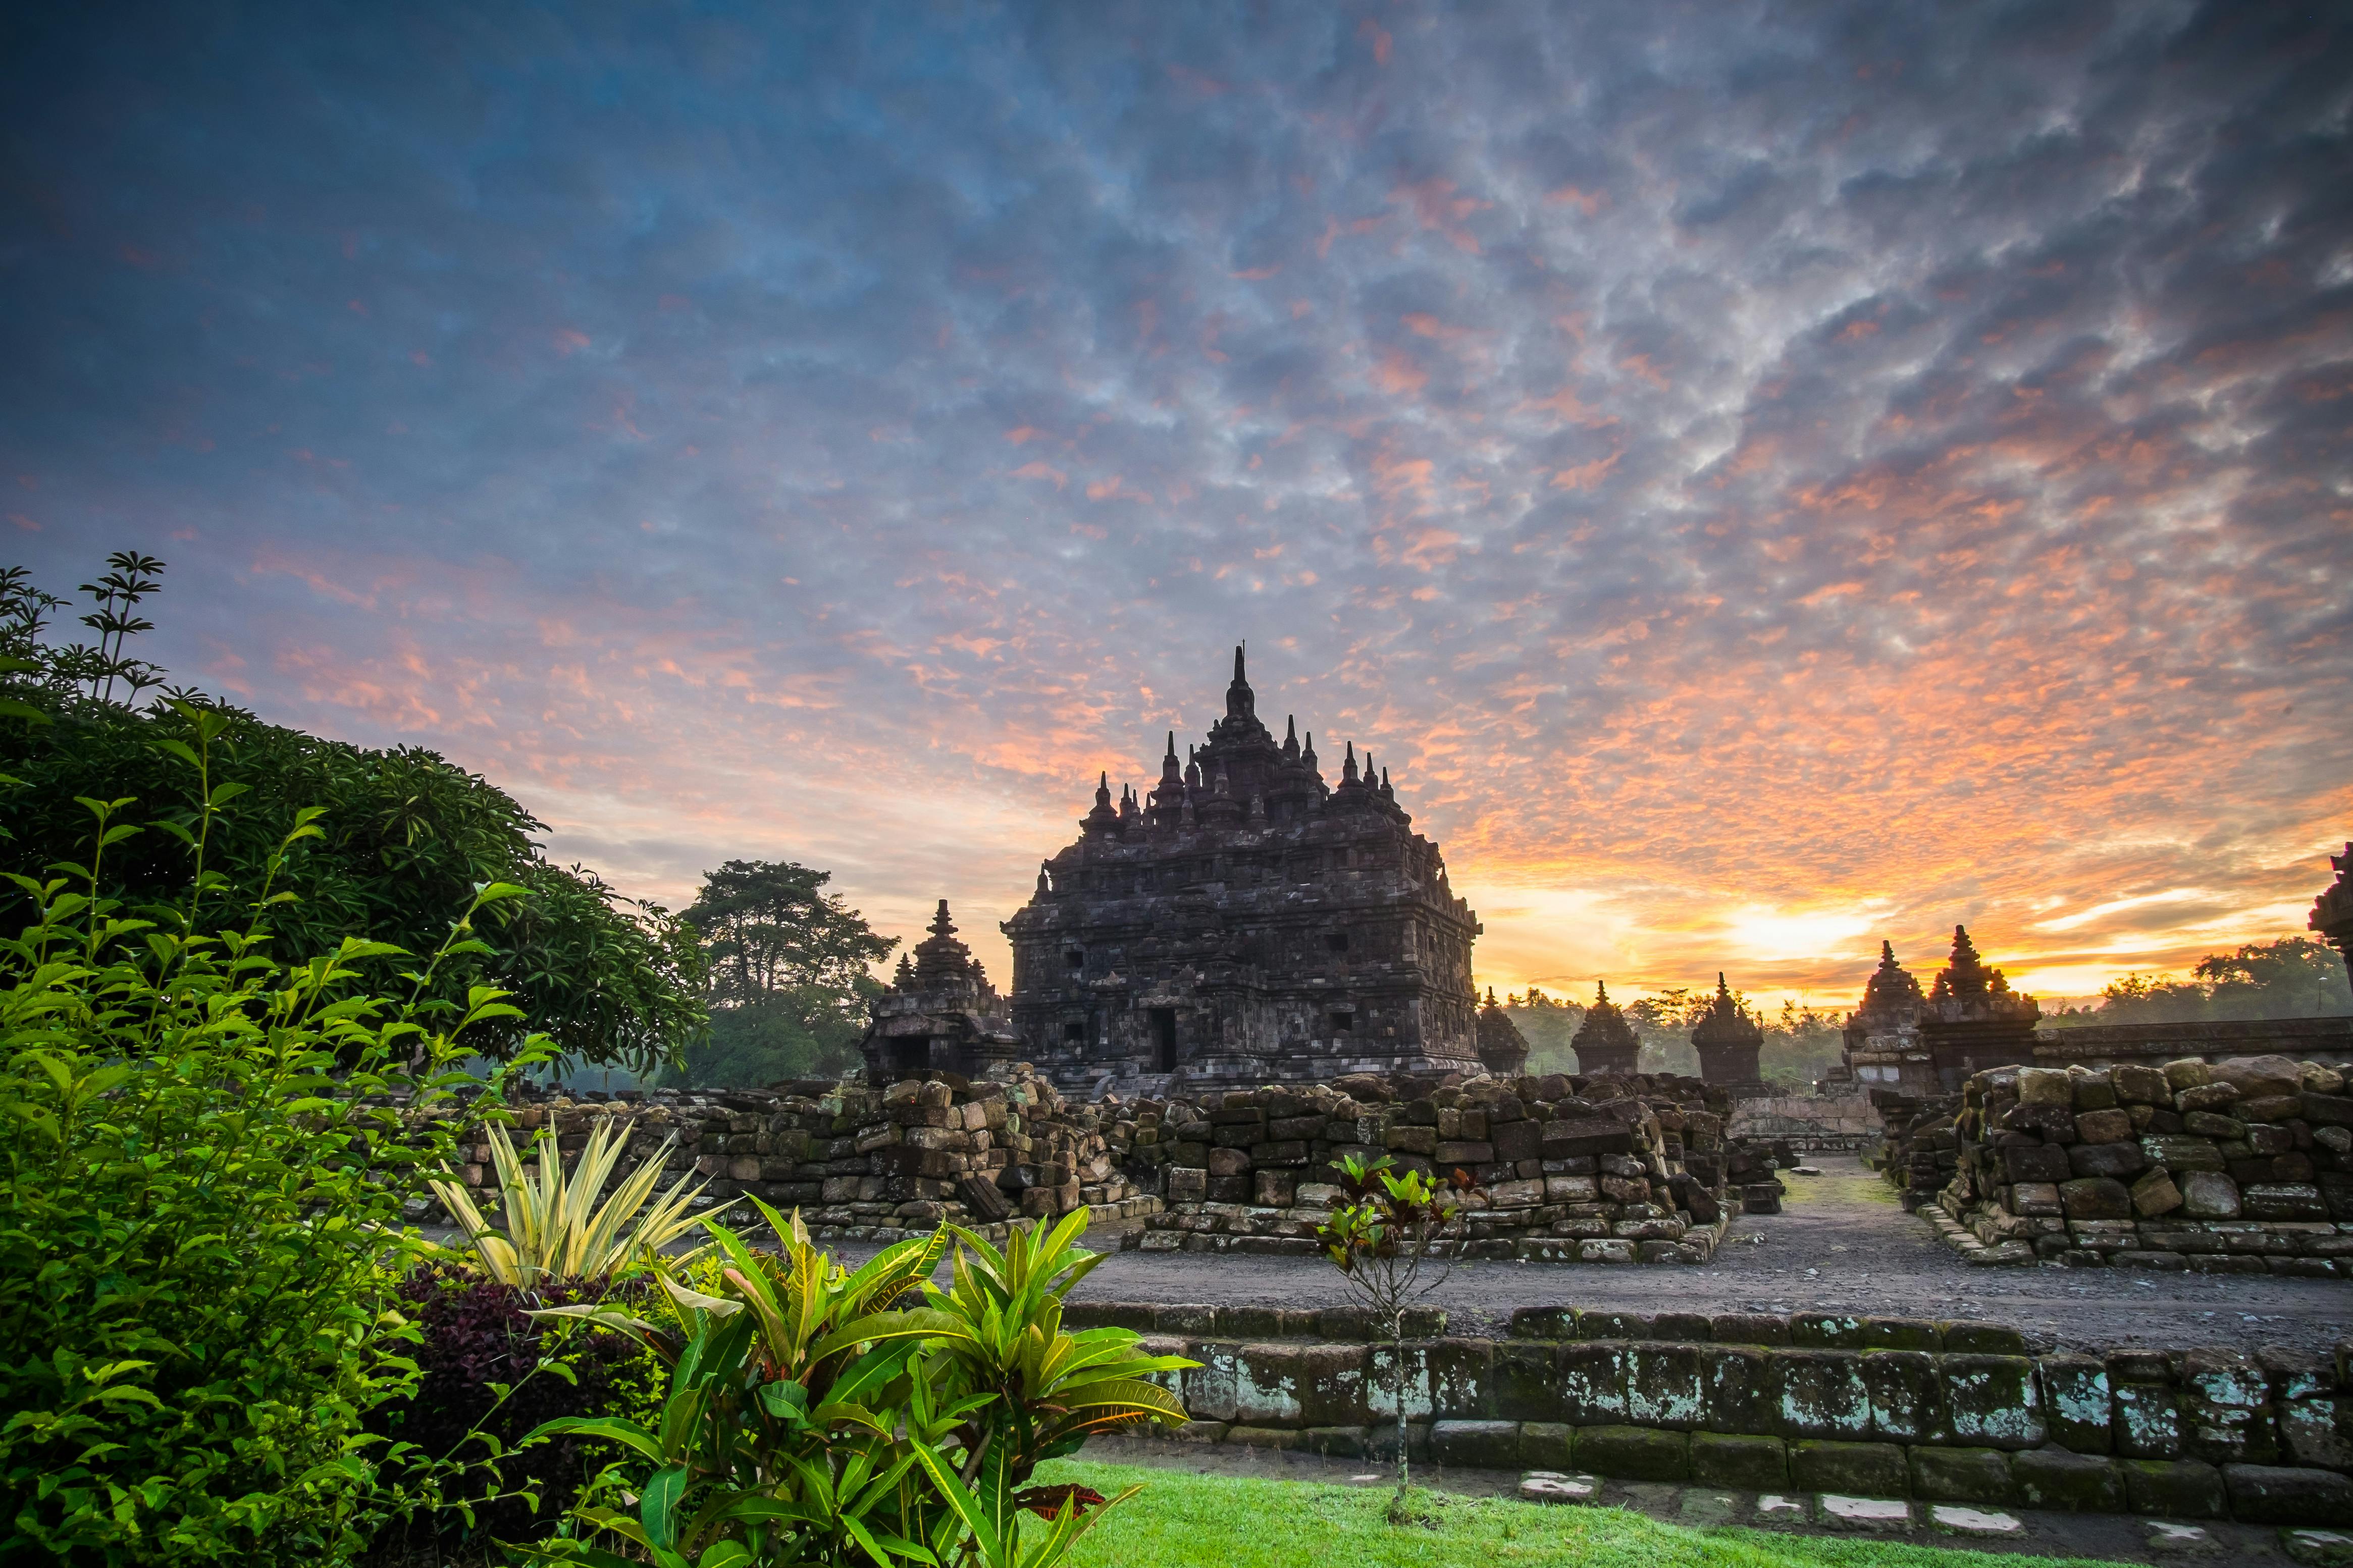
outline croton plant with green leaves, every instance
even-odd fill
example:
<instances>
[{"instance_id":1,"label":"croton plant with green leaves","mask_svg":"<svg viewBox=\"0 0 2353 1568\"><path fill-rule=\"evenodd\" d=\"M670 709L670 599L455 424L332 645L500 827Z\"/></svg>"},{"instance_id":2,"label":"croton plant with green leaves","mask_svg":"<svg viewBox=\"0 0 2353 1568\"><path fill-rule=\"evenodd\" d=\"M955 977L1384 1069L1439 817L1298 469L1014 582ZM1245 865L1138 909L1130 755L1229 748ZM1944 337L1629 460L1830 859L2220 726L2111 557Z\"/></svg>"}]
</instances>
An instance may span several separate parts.
<instances>
[{"instance_id":1,"label":"croton plant with green leaves","mask_svg":"<svg viewBox=\"0 0 2353 1568\"><path fill-rule=\"evenodd\" d=\"M1183 1405L1157 1379L1198 1363L1142 1353L1131 1330L1063 1330L1064 1297L1100 1258L1074 1245L1087 1216L1077 1211L1053 1228L1016 1226L1002 1250L958 1226L897 1243L852 1271L813 1247L797 1213L786 1217L753 1200L780 1241L778 1251L758 1250L717 1220L704 1220L716 1247L698 1262L660 1274L671 1311L660 1324L602 1305L547 1310L637 1337L670 1368L670 1392L657 1422L580 1416L546 1423L534 1436L575 1434L620 1444L631 1457L605 1469L557 1535L524 1550L529 1562L694 1568L813 1563L969 1564L981 1568L1050 1568L1116 1502L1080 1487L1029 1487L1038 1463L1076 1452L1089 1436L1148 1423L1183 1423ZM945 1287L931 1279L944 1260L951 1265ZM1024 1531L1025 1513L1046 1521Z\"/></svg>"}]
</instances>

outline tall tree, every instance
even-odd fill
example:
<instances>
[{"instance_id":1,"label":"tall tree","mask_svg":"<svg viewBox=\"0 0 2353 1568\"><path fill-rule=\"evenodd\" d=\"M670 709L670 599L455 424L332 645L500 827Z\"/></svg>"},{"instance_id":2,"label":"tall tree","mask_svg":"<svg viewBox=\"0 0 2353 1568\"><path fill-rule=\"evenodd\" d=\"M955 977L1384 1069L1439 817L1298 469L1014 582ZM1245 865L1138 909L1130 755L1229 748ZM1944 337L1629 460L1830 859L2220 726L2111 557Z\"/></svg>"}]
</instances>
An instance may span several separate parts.
<instances>
[{"instance_id":1,"label":"tall tree","mask_svg":"<svg viewBox=\"0 0 2353 1568\"><path fill-rule=\"evenodd\" d=\"M829 1076L850 1065L866 1022L867 1003L881 990L870 967L893 952L897 940L880 937L839 895L823 891L832 874L790 862L731 860L706 875L700 895L681 917L701 934L710 970L711 1026L707 1037L690 1047L673 1079L699 1087L758 1085L783 1079Z\"/></svg>"},{"instance_id":2,"label":"tall tree","mask_svg":"<svg viewBox=\"0 0 2353 1568\"><path fill-rule=\"evenodd\" d=\"M149 627L135 610L156 588L163 563L117 554L105 575L83 587L99 607L82 620L100 635L96 644L58 648L40 635L61 601L33 587L20 569L0 569L0 868L39 879L85 848L92 818L77 798L130 801L116 819L147 826L105 851L106 894L135 905L167 902L186 893L190 863L176 833L195 817L188 769L173 750L187 743L195 708L214 709L231 721L215 750L215 781L235 803L214 825L207 863L227 883L211 893L237 910L263 896L290 895L269 917L281 955L331 951L345 934L394 943L417 955L435 952L482 884L506 881L530 891L478 917L474 935L484 944L437 970L433 997L459 1005L472 984L508 990L525 1018L493 1023L468 1037L491 1054L511 1050L528 1029L547 1032L574 1060L652 1069L704 1031L702 953L691 929L657 906L625 900L588 868L548 862L535 839L545 828L502 790L425 749L364 749L277 725L184 689L140 706L140 693L163 682L163 672L125 652L126 640ZM318 836L296 845L272 879L270 858L304 808L322 808ZM0 882L0 928L29 909L18 889ZM411 960L385 959L379 983L393 987Z\"/></svg>"}]
</instances>

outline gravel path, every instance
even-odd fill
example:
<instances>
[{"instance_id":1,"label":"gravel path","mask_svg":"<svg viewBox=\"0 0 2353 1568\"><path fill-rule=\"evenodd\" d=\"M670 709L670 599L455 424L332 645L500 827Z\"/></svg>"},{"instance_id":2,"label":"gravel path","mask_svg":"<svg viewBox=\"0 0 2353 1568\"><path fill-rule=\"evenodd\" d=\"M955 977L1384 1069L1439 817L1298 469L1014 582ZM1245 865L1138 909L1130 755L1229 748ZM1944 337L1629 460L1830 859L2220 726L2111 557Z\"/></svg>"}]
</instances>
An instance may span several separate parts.
<instances>
[{"instance_id":1,"label":"gravel path","mask_svg":"<svg viewBox=\"0 0 2353 1568\"><path fill-rule=\"evenodd\" d=\"M2063 1348L2282 1344L2323 1351L2353 1335L2353 1288L2345 1281L2049 1267L1973 1268L1963 1264L1923 1220L1903 1213L1893 1190L1850 1155L1815 1155L1820 1176L1784 1175L1789 1193L1780 1215L1738 1217L1715 1261L1696 1267L1551 1265L1501 1260L1464 1263L1431 1296L1459 1330L1498 1327L1514 1307L1564 1305L1635 1310L1791 1312L1820 1310L1892 1316L1982 1320L2048 1335ZM1339 1277L1319 1258L1124 1252L1106 1257L1076 1293L1101 1300L1238 1302L1300 1307L1338 1304L1346 1299ZM1092 1247L1117 1245L1100 1228L1089 1234Z\"/></svg>"}]
</instances>

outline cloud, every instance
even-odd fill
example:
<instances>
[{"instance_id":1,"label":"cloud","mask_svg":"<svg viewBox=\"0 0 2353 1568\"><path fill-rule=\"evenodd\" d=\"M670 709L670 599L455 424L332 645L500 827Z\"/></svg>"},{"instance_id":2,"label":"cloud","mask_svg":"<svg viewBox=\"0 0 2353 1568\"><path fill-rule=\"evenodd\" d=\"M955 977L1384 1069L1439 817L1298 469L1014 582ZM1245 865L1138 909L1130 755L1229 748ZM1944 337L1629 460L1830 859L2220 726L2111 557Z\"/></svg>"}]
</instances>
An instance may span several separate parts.
<instances>
[{"instance_id":1,"label":"cloud","mask_svg":"<svg viewBox=\"0 0 2353 1568\"><path fill-rule=\"evenodd\" d=\"M1248 637L1264 709L1375 750L1488 921L1481 979L1599 975L1848 995L1886 937L1926 963L1958 921L2027 979L2161 968L2282 927L2352 823L2353 278L2344 21L2309 10L2168 6L1498 11L1409 6L1374 24L1281 6L1240 23L1203 7L1015 8L950 23L842 10L703 16L161 13L134 31L43 17L5 62L8 166L0 466L37 489L9 537L50 586L80 582L105 549L147 547L172 563L153 651L184 675L219 670L270 716L360 740L431 744L499 779L627 888L682 900L705 865L755 853L831 866L850 899L906 936L942 893L1002 975L993 931L1083 809L1095 772L1147 783L1165 731L1215 716L1225 648Z\"/></svg>"}]
</instances>

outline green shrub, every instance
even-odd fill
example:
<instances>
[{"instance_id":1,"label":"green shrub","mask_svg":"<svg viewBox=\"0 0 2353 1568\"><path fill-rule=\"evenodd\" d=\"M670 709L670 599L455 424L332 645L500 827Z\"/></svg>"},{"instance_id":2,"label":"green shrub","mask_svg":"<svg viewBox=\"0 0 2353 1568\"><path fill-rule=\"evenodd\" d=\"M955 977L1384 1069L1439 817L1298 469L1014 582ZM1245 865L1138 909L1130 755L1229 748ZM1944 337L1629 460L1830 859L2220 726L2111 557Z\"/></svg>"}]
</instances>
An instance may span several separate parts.
<instances>
[{"instance_id":1,"label":"green shrub","mask_svg":"<svg viewBox=\"0 0 2353 1568\"><path fill-rule=\"evenodd\" d=\"M385 1501L375 1484L381 1445L364 1431L364 1416L417 1376L399 1352L414 1336L395 1307L400 1224L448 1155L455 1117L410 1123L393 1100L425 1104L476 1079L454 1072L465 1032L516 1016L497 992L477 987L455 1011L431 1005L432 964L412 976L406 1004L373 994L361 971L401 950L347 936L323 957L281 959L267 921L285 906L273 888L293 847L321 833L308 810L264 862L246 910L206 858L218 815L240 786L214 783L209 766L228 720L182 705L186 734L174 753L193 771L197 805L184 822L150 824L147 833L182 841L184 893L174 902L134 911L110 897L108 858L143 830L120 818L129 801L85 800L98 847L70 876L8 878L35 918L17 938L0 942L0 1559L89 1563L340 1561L358 1550ZM476 953L472 914L521 892L496 883L477 892L436 963Z\"/></svg>"},{"instance_id":2,"label":"green shrub","mask_svg":"<svg viewBox=\"0 0 2353 1568\"><path fill-rule=\"evenodd\" d=\"M622 899L592 870L548 862L533 841L545 828L504 791L430 751L407 746L380 751L313 736L216 703L164 702L139 708L103 694L160 685L164 672L121 655L122 637L147 626L126 616L120 594L87 622L102 634L99 647L52 647L39 634L55 599L32 589L19 568L0 568L0 768L24 783L0 794L0 844L12 868L28 873L82 854L89 821L77 798L134 799L142 815L195 823L174 746L192 744L193 712L216 716L208 763L214 783L235 784L241 795L236 813L212 822L208 857L233 910L257 897L263 880L299 896L271 915L280 952L328 952L347 933L430 953L478 886L504 881L530 892L486 910L469 952L449 954L433 977L433 994L459 1005L472 985L510 992L522 1010L513 1018L481 1019L469 1035L475 1050L503 1057L538 1031L573 1058L653 1071L705 1034L705 958L695 929L662 909ZM135 904L175 899L189 879L182 846L169 833L151 832L111 847L99 894ZM163 563L124 555L114 564L145 572L131 581L151 594ZM0 886L0 918L12 927L29 916L13 889ZM316 830L284 847L301 812L318 807Z\"/></svg>"},{"instance_id":3,"label":"green shrub","mask_svg":"<svg viewBox=\"0 0 2353 1568\"><path fill-rule=\"evenodd\" d=\"M1099 1258L1074 1247L1082 1212L1054 1227L1015 1227L1003 1252L956 1226L895 1244L853 1272L812 1247L797 1214L787 1220L753 1199L781 1241L779 1253L756 1252L716 1221L706 1220L718 1253L658 1277L673 1307L667 1327L603 1304L550 1308L538 1316L582 1319L636 1337L672 1370L659 1419L557 1418L536 1435L602 1438L630 1451L595 1482L574 1510L571 1533L538 1542L533 1562L618 1568L634 1560L667 1568L785 1568L785 1564L963 1563L976 1568L1052 1568L1098 1518L1106 1500L1082 1488L1026 1487L1039 1462L1076 1452L1089 1435L1152 1422L1182 1423L1184 1407L1154 1379L1197 1363L1141 1353L1132 1330L1061 1331L1063 1297ZM928 1279L954 1243L952 1285L943 1289ZM1025 1511L1050 1520L1050 1530L1023 1538ZM600 1534L628 1543L631 1559L592 1542Z\"/></svg>"}]
</instances>

